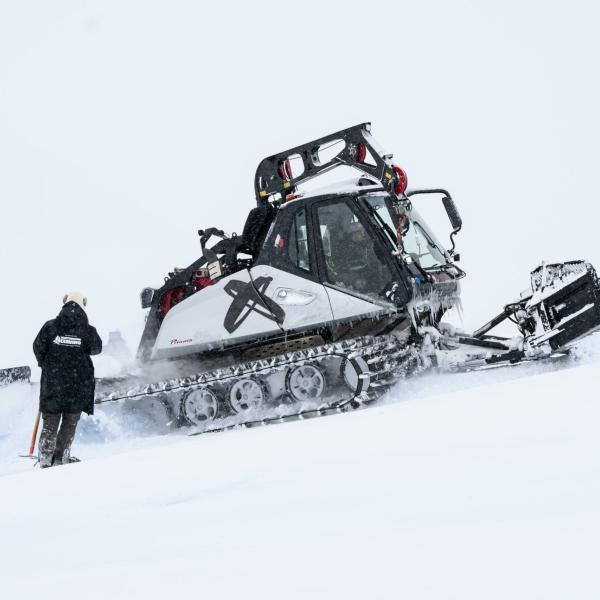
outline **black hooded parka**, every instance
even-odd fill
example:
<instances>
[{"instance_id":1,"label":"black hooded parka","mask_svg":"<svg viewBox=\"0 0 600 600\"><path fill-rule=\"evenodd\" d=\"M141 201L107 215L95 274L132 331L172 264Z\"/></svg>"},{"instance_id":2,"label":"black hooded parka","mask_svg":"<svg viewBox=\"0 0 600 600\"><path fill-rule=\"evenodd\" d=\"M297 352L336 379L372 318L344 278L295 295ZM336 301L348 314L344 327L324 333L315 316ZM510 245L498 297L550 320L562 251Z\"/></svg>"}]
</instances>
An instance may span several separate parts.
<instances>
[{"instance_id":1,"label":"black hooded parka","mask_svg":"<svg viewBox=\"0 0 600 600\"><path fill-rule=\"evenodd\" d=\"M42 372L40 387L40 412L54 414L64 412L84 411L88 414L93 414L95 385L94 368L90 355L99 354L102 350L102 342L95 328L89 324L85 311L76 303L71 301L66 303L56 318L45 323L33 343L33 350Z\"/></svg>"}]
</instances>

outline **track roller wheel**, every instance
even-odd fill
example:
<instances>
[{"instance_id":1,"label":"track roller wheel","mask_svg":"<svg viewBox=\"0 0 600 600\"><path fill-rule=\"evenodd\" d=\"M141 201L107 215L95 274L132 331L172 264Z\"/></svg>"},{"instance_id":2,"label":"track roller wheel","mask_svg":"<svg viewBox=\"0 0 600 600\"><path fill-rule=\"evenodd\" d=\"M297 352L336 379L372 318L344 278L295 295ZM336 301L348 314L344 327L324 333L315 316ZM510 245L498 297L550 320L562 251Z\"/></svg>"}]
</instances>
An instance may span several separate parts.
<instances>
[{"instance_id":1,"label":"track roller wheel","mask_svg":"<svg viewBox=\"0 0 600 600\"><path fill-rule=\"evenodd\" d=\"M202 425L215 419L218 412L218 399L214 391L207 387L203 387L190 390L182 395L180 406L180 415L184 421L191 425Z\"/></svg>"},{"instance_id":2,"label":"track roller wheel","mask_svg":"<svg viewBox=\"0 0 600 600\"><path fill-rule=\"evenodd\" d=\"M318 400L322 397L325 389L325 379L321 370L316 366L308 363L307 365L297 366L290 369L286 375L286 389L295 401Z\"/></svg>"},{"instance_id":3,"label":"track roller wheel","mask_svg":"<svg viewBox=\"0 0 600 600\"><path fill-rule=\"evenodd\" d=\"M265 405L269 398L267 385L260 378L248 377L233 383L229 391L229 402L232 409L235 413L241 413L259 408Z\"/></svg>"},{"instance_id":4,"label":"track roller wheel","mask_svg":"<svg viewBox=\"0 0 600 600\"><path fill-rule=\"evenodd\" d=\"M364 359L360 357L343 360L341 367L341 375L346 385L354 395L358 395L367 390L370 384L370 370L368 365Z\"/></svg>"}]
</instances>

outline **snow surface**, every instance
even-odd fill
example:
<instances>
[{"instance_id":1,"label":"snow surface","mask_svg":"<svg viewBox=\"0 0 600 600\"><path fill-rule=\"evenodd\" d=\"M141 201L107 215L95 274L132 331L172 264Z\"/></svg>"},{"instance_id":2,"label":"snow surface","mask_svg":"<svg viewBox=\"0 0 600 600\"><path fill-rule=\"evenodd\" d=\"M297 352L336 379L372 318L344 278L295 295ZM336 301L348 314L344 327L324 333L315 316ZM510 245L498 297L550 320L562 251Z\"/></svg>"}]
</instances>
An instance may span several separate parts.
<instances>
[{"instance_id":1,"label":"snow surface","mask_svg":"<svg viewBox=\"0 0 600 600\"><path fill-rule=\"evenodd\" d=\"M41 471L10 453L25 449L35 410L35 390L21 384L0 391L1 422L0 511L2 590L5 598L179 598L191 595L215 598L357 598L466 599L599 598L597 567L600 539L600 407L597 389L600 343L588 340L577 359L459 375L429 376L400 383L383 402L362 411L293 423L194 437L183 435L136 437L116 429L102 439L84 423L74 448L84 462Z\"/></svg>"}]
</instances>

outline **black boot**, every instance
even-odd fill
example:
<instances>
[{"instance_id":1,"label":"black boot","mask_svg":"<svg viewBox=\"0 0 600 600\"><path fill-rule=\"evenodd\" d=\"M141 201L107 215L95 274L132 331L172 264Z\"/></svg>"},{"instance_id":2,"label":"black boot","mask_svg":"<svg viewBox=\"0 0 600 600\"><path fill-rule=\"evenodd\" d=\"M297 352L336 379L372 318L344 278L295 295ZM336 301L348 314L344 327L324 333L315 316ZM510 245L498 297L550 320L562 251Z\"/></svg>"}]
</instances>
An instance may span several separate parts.
<instances>
[{"instance_id":1,"label":"black boot","mask_svg":"<svg viewBox=\"0 0 600 600\"><path fill-rule=\"evenodd\" d=\"M67 464L71 462L78 462L78 459L71 460L70 451L71 445L75 436L77 424L80 418L81 411L70 413L62 413L62 422L57 437L56 446L54 454L54 465Z\"/></svg>"},{"instance_id":2,"label":"black boot","mask_svg":"<svg viewBox=\"0 0 600 600\"><path fill-rule=\"evenodd\" d=\"M57 435L61 417L61 414L56 414L42 413L43 425L38 446L39 468L46 468L52 466L57 442Z\"/></svg>"}]
</instances>

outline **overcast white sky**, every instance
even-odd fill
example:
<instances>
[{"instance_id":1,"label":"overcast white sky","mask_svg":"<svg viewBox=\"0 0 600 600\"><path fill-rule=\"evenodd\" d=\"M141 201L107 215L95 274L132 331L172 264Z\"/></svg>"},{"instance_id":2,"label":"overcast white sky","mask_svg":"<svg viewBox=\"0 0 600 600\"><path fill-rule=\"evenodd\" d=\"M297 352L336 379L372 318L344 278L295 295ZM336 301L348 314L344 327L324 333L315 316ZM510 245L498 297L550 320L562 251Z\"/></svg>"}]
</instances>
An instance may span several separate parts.
<instances>
[{"instance_id":1,"label":"overcast white sky","mask_svg":"<svg viewBox=\"0 0 600 600\"><path fill-rule=\"evenodd\" d=\"M89 298L89 316L105 339L109 330L120 328L134 347L144 321L137 294L144 285L159 285L169 268L188 265L200 253L196 229L213 225L239 232L254 201L252 184L256 164L266 155L362 121L372 121L374 135L408 172L410 187L446 186L453 193L465 221L458 243L469 278L463 286L467 327L475 327L528 285L528 272L540 260L587 258L599 264L597 187L600 91L598 80L598 10L594 2L311 2L206 3L175 1L0 1L0 275L0 366L32 362L31 341L44 321L56 315L64 292L80 288Z\"/></svg>"}]
</instances>

